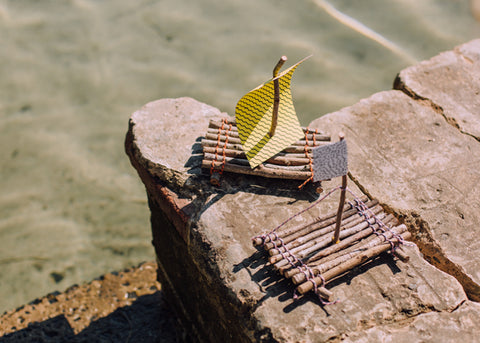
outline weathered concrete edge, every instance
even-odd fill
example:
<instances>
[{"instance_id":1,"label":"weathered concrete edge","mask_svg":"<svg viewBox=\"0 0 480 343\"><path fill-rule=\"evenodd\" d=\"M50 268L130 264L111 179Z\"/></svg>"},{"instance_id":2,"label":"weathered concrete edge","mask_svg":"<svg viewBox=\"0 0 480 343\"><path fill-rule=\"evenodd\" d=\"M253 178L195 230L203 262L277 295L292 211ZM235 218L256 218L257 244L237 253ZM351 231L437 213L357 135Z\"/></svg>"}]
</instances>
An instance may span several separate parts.
<instances>
[{"instance_id":1,"label":"weathered concrete edge","mask_svg":"<svg viewBox=\"0 0 480 343\"><path fill-rule=\"evenodd\" d=\"M242 302L241 295L232 293L232 290L213 279L221 274L217 265L210 263L206 260L210 254L216 253L193 224L189 230L185 229L189 223L189 216L182 210L190 203L184 199L186 206L180 206L176 203L176 208L165 213L160 206L164 201L176 202L178 197L166 197L164 193L172 192L167 187L161 186L166 192L157 194L158 181L155 175L151 175L148 170L142 179L146 185L149 198L149 203L152 213L152 226L161 229L154 231L154 244L159 261L167 261L159 264L159 280L164 285L167 292L175 301L172 307L176 308L180 318L189 313L196 314L202 311L197 308L192 308L193 304L180 297L175 291L174 285L181 283L188 283L193 280L185 278L200 275L199 280L194 280L198 289L192 286L187 294L198 294L200 299L199 303L206 306L202 306L203 311L203 321L207 329L209 322L204 321L216 315L211 313L205 315L206 309L217 309L219 313L230 312L230 316L220 316L220 319L227 318L240 318L234 327L238 331L234 332L236 338L241 341L253 341L253 337L259 337L267 327L259 327L260 324L255 317L250 315L256 304ZM168 242L182 248L177 251L187 251L186 256L177 255L177 264L182 266L193 265L195 271L191 273L185 270L181 277L176 277L175 271L171 269L168 262L171 257L165 255L160 247ZM201 327L191 327L189 331L194 332L197 337L204 341L213 341L212 336L200 331L205 328ZM179 232L190 232L190 240L180 239ZM132 157L129 147L131 143L132 137L127 136L126 152ZM226 339L232 331L224 330L222 339ZM226 328L232 328L231 323L225 322L220 325ZM217 341L220 330L212 330L216 333L215 337ZM186 322L192 323L192 319L187 317ZM144 169L138 163L135 168ZM208 293L211 297L200 296ZM179 219L184 216L184 220ZM340 337L331 337L335 339Z\"/></svg>"},{"instance_id":2,"label":"weathered concrete edge","mask_svg":"<svg viewBox=\"0 0 480 343\"><path fill-rule=\"evenodd\" d=\"M427 221L425 220L414 210L406 212L401 211L391 208L391 211L400 217L402 217L409 229L409 231L413 233L413 240L419 248L425 259L428 262L440 270L451 275L459 281L469 299L476 302L480 302L480 285L473 280L466 272L462 266L450 260L438 242L433 236L431 229Z\"/></svg>"}]
</instances>

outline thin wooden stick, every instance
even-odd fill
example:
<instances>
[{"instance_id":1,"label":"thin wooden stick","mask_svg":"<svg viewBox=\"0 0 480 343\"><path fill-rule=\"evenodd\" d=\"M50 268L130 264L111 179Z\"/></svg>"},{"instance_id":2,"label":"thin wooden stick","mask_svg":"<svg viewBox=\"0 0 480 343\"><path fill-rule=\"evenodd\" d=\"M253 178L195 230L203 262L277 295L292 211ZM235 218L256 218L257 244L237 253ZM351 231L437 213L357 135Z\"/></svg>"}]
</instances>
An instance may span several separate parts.
<instances>
[{"instance_id":1,"label":"thin wooden stick","mask_svg":"<svg viewBox=\"0 0 480 343\"><path fill-rule=\"evenodd\" d=\"M319 242L308 247L301 247L295 248L298 250L292 251L298 258L302 259L306 257L316 251L323 248L331 242L331 240L329 241L327 236ZM372 223L364 221L354 226L343 230L342 230L339 236L342 239L347 238L354 234L362 231L370 226L378 226L378 224ZM385 217L385 222L387 222L394 218L392 217Z\"/></svg>"},{"instance_id":2,"label":"thin wooden stick","mask_svg":"<svg viewBox=\"0 0 480 343\"><path fill-rule=\"evenodd\" d=\"M294 256L299 259L303 259L311 253L323 248L332 243L331 238L326 235L325 235L313 240L289 250L289 254ZM361 231L369 226L369 222L363 221L358 224L341 231L340 238L344 238ZM278 269L288 263L282 256L281 254L270 257L270 263L275 263L274 267ZM391 220L393 217L386 219L386 221ZM376 223L375 226L379 226Z\"/></svg>"},{"instance_id":3,"label":"thin wooden stick","mask_svg":"<svg viewBox=\"0 0 480 343\"><path fill-rule=\"evenodd\" d=\"M321 285L324 279L325 283L326 282L350 270L355 267L364 263L370 259L377 256L381 253L387 251L392 248L389 243L385 243L380 245L373 247L360 254L356 256L352 259L333 268L329 270L322 275L323 279L319 277L313 278L313 282ZM298 286L297 290L300 294L304 294L309 291L314 287L312 282L305 282ZM407 231L401 235L403 239L409 239L411 236L410 232ZM394 243L398 241L396 238L392 239Z\"/></svg>"},{"instance_id":4,"label":"thin wooden stick","mask_svg":"<svg viewBox=\"0 0 480 343\"><path fill-rule=\"evenodd\" d=\"M207 132L202 140L203 141L213 141L217 142L219 138L221 142L225 142L228 137L228 141L234 144L241 144L241 140L238 136L238 134L236 138L234 135L227 134L229 135L218 135L218 132L214 133ZM298 140L291 144L290 147L299 147L304 148L306 145L310 148L330 144L326 141L317 141L309 140L308 142L305 140Z\"/></svg>"},{"instance_id":5,"label":"thin wooden stick","mask_svg":"<svg viewBox=\"0 0 480 343\"><path fill-rule=\"evenodd\" d=\"M221 162L226 161L226 163L238 165L243 166L249 166L249 163L247 159L236 158L227 156L223 157L223 155L217 155L209 153L205 153L204 156L205 160L210 161L214 161ZM279 169L293 171L301 171L310 172L309 165L285 165L279 164L263 163L263 167L274 169Z\"/></svg>"},{"instance_id":6,"label":"thin wooden stick","mask_svg":"<svg viewBox=\"0 0 480 343\"><path fill-rule=\"evenodd\" d=\"M241 144L237 143L238 144L227 143L226 145L224 141L217 142L216 140L208 139L203 139L201 143L202 146L220 147L223 148L236 150L243 151ZM305 147L305 145L291 145L284 149L283 152L290 153L299 153L297 154L303 153L303 157L306 149L310 153L314 147L312 146ZM317 142L317 146L328 144L324 142Z\"/></svg>"},{"instance_id":7,"label":"thin wooden stick","mask_svg":"<svg viewBox=\"0 0 480 343\"><path fill-rule=\"evenodd\" d=\"M348 237L343 240L338 244L333 245L316 253L315 255L308 257L308 264L318 260L324 257L328 256L338 251L345 249L351 245L355 242L359 241L364 238L368 237L376 228L372 226L370 226L355 234ZM383 220L384 224L389 224L389 221ZM395 218L389 217L393 220ZM307 261L303 262L307 263Z\"/></svg>"},{"instance_id":8,"label":"thin wooden stick","mask_svg":"<svg viewBox=\"0 0 480 343\"><path fill-rule=\"evenodd\" d=\"M289 155L277 155L264 162L268 163L281 165L288 166L294 166L309 165L309 159L305 158L292 157ZM224 156L240 159L247 160L244 152L242 151L227 149L220 150L226 155ZM209 147L205 146L203 149L205 154L215 154L217 149L214 147ZM205 155L205 156L206 159L211 159Z\"/></svg>"},{"instance_id":9,"label":"thin wooden stick","mask_svg":"<svg viewBox=\"0 0 480 343\"><path fill-rule=\"evenodd\" d=\"M306 127L301 127L302 130L308 135L316 135L315 139L318 141L331 141L331 137L328 134L320 132L316 132ZM225 124L232 124L231 132L235 132L236 130L238 133L238 128L237 128L235 119L233 118L225 118ZM214 128L218 129L222 127L222 121L216 120L210 120L209 124L209 128ZM309 136L306 138L310 139L314 137L313 136Z\"/></svg>"},{"instance_id":10,"label":"thin wooden stick","mask_svg":"<svg viewBox=\"0 0 480 343\"><path fill-rule=\"evenodd\" d=\"M408 262L410 258L401 248L400 246L399 248L395 249L394 254L396 256L403 262Z\"/></svg>"},{"instance_id":11,"label":"thin wooden stick","mask_svg":"<svg viewBox=\"0 0 480 343\"><path fill-rule=\"evenodd\" d=\"M342 184L340 198L337 216L337 220L334 234L333 241L335 244L339 243L340 230L341 222L342 218L343 204L345 201L347 182L347 175L343 175L342 178ZM345 134L341 133L340 132L339 136L341 142L344 138L344 135Z\"/></svg>"},{"instance_id":12,"label":"thin wooden stick","mask_svg":"<svg viewBox=\"0 0 480 343\"><path fill-rule=\"evenodd\" d=\"M285 62L286 62L287 58L286 56L282 56L276 65L273 71L274 83L274 98L272 114L272 119L271 126L269 132L269 136L272 137L275 133L276 128L278 119L278 110L280 101L280 97L279 80L275 78L277 77L279 71Z\"/></svg>"},{"instance_id":13,"label":"thin wooden stick","mask_svg":"<svg viewBox=\"0 0 480 343\"><path fill-rule=\"evenodd\" d=\"M310 246L316 242L321 241L322 243L326 240L328 245L331 240L329 234L334 231L335 227L335 222L318 230L311 230L311 232L303 235L295 240L287 243L284 239L284 245L283 250L279 248L275 249L284 252L286 248L293 253L300 250L303 247ZM345 232L347 233L341 236L345 238L347 234L348 236L352 231L349 229L357 230L359 225L362 226L367 226L368 224L363 217L351 216L345 222L343 226L343 230L350 230ZM275 255L275 252L272 252L271 255ZM376 211L380 212L380 208ZM384 214L379 215L384 217Z\"/></svg>"},{"instance_id":14,"label":"thin wooden stick","mask_svg":"<svg viewBox=\"0 0 480 343\"><path fill-rule=\"evenodd\" d=\"M239 134L237 129L232 127L232 129L230 130L225 129L221 129L221 124L220 127L216 128L217 127L209 127L207 130L207 134L211 134L224 136L228 134L229 137L239 138Z\"/></svg>"},{"instance_id":15,"label":"thin wooden stick","mask_svg":"<svg viewBox=\"0 0 480 343\"><path fill-rule=\"evenodd\" d=\"M212 140L203 139L201 142L202 147L208 146L209 147L216 147L228 149L233 150L243 151L242 148L241 144L236 144L221 142L222 141L219 142Z\"/></svg>"},{"instance_id":16,"label":"thin wooden stick","mask_svg":"<svg viewBox=\"0 0 480 343\"><path fill-rule=\"evenodd\" d=\"M254 169L252 169L248 166L244 166L225 163L224 167L224 171L240 173L248 175L253 175L260 176L268 178L277 178L297 180L304 180L308 179L311 175L310 171L306 172L300 171L283 170L264 167L263 165L260 165ZM212 161L204 160L202 162L202 168L210 168L212 164ZM213 163L215 167L221 167L223 163L217 161Z\"/></svg>"},{"instance_id":17,"label":"thin wooden stick","mask_svg":"<svg viewBox=\"0 0 480 343\"><path fill-rule=\"evenodd\" d=\"M276 232L281 236L284 243L285 244L290 242L296 238L312 232L318 230L322 229L335 223L336 219L335 220L336 213L332 213L324 217L320 217L315 219L311 222L307 224L297 227ZM342 214L342 218L348 221L353 215L358 213L357 209L351 207L347 202L344 206L351 208ZM278 240L274 242L269 242L269 238L264 246L265 250L269 250L282 243ZM377 200L373 200L368 202L368 206L375 206L378 202Z\"/></svg>"},{"instance_id":18,"label":"thin wooden stick","mask_svg":"<svg viewBox=\"0 0 480 343\"><path fill-rule=\"evenodd\" d=\"M239 138L238 128L232 126L232 130L221 129L221 123L219 123L218 127L209 127L207 130L207 134L211 134L224 136L228 134L229 137ZM312 132L314 133L305 133L306 137L311 145L313 145L313 140L323 142L332 140L330 139L332 138L328 135ZM305 138L302 138L294 143L294 145L305 145L307 142Z\"/></svg>"},{"instance_id":19,"label":"thin wooden stick","mask_svg":"<svg viewBox=\"0 0 480 343\"><path fill-rule=\"evenodd\" d=\"M341 241L341 243L328 247L319 251L319 252L312 256L302 260L302 262L310 267L314 267L325 263L356 250L360 249L360 247L365 246L370 242L378 237L374 233L375 228L369 227ZM279 269L280 273L289 278L301 271L297 271L296 268L284 267ZM398 223L395 217L389 224L390 226L395 227Z\"/></svg>"},{"instance_id":20,"label":"thin wooden stick","mask_svg":"<svg viewBox=\"0 0 480 343\"><path fill-rule=\"evenodd\" d=\"M246 156L244 152L239 150L229 149L221 149L221 152L226 154L224 155L230 157L241 158L246 159ZM203 149L204 153L206 153L215 154L217 150L216 147L206 146L204 146Z\"/></svg>"},{"instance_id":21,"label":"thin wooden stick","mask_svg":"<svg viewBox=\"0 0 480 343\"><path fill-rule=\"evenodd\" d=\"M265 250L269 251L270 255L274 255L275 251L271 250L278 250L276 253L283 252L285 251L285 248L289 249L305 243L304 236L308 239L312 239L319 236L326 234L333 231L334 226L333 218L323 222L317 223L315 222L309 225L307 225L301 230L295 232L291 234L283 234L279 239L269 243L265 244ZM350 211L346 211L345 215L348 219L352 218L354 220L359 218L355 218L355 212ZM277 249L273 249L276 245Z\"/></svg>"},{"instance_id":22,"label":"thin wooden stick","mask_svg":"<svg viewBox=\"0 0 480 343\"><path fill-rule=\"evenodd\" d=\"M318 287L317 290L317 294L323 299L329 302L333 302L334 300L334 296L333 292L330 291L324 287Z\"/></svg>"},{"instance_id":23,"label":"thin wooden stick","mask_svg":"<svg viewBox=\"0 0 480 343\"><path fill-rule=\"evenodd\" d=\"M285 164L290 164L294 165L294 163L305 164L309 163L309 159L305 157L305 153L294 153L280 152L266 162L276 163L273 161L278 160L282 161L282 160L286 161ZM225 150L225 155L230 157L245 158L246 160L246 155L243 150L227 149L222 149L222 154ZM203 151L207 153L215 153L217 149L216 147L203 145Z\"/></svg>"},{"instance_id":24,"label":"thin wooden stick","mask_svg":"<svg viewBox=\"0 0 480 343\"><path fill-rule=\"evenodd\" d=\"M354 244L336 252L332 253L327 256L314 260L308 260L308 264L311 266L319 265L325 263L354 250L357 250L362 247L369 246L376 243L373 241L378 241L378 236L373 232L367 228L364 231L371 233L363 239L359 240L358 243ZM400 233L405 231L404 227L398 225L398 220L395 219L388 223L383 222L389 225L395 233ZM392 236L387 235L388 238ZM375 232L381 231L380 229ZM359 235L362 231L358 233Z\"/></svg>"},{"instance_id":25,"label":"thin wooden stick","mask_svg":"<svg viewBox=\"0 0 480 343\"><path fill-rule=\"evenodd\" d=\"M336 215L335 213L331 213L324 216L314 218L314 219L306 224L289 228L281 228L276 231L277 235L280 235L285 244L288 235L289 236L302 231L302 233L300 233L296 236L288 241L290 241L297 237L301 236L305 231L302 230L312 229L313 226L317 224L317 226L313 229L319 229L326 226L330 225L328 221ZM273 249L275 245L271 241L271 236L267 235L264 240L259 237L254 238L252 242L254 246L265 244L264 248L267 250ZM344 212L344 219L356 213L358 213L356 209L351 207L349 203L345 203L345 208L350 208ZM373 200L368 202L371 206L376 205L379 201ZM368 199L365 195L362 199L363 202L367 202ZM276 245L280 245L280 241L275 241ZM326 225L322 225L326 223Z\"/></svg>"},{"instance_id":26,"label":"thin wooden stick","mask_svg":"<svg viewBox=\"0 0 480 343\"><path fill-rule=\"evenodd\" d=\"M234 125L232 128L232 130L237 130L236 123L236 121L234 117L226 117L221 120L211 119L209 122L209 127L220 128L222 127L222 124L230 124Z\"/></svg>"},{"instance_id":27,"label":"thin wooden stick","mask_svg":"<svg viewBox=\"0 0 480 343\"><path fill-rule=\"evenodd\" d=\"M375 239L370 241L368 244L359 244L355 245L355 249L349 251L342 254L331 260L314 265L310 264L311 263L307 264L310 269L313 273L315 275L321 274L349 260L363 252L375 246L380 245L384 243L388 240L393 242L397 239L393 233L399 235L403 234L406 230L406 226L402 225L395 228L390 232L384 236L375 236ZM306 280L305 275L298 273L292 276L292 280L296 285Z\"/></svg>"},{"instance_id":28,"label":"thin wooden stick","mask_svg":"<svg viewBox=\"0 0 480 343\"><path fill-rule=\"evenodd\" d=\"M329 271L338 267L342 265L347 264L358 256L362 255L368 251L380 246L387 247L387 249L392 246L387 242L381 242L369 247L363 247L349 253L345 255L339 257L327 263L320 266L311 267L309 271L315 275L323 274L321 275L330 279L327 280L332 280L329 276ZM297 285L302 284L307 281L305 274L300 272L294 275L291 279L293 283ZM379 252L377 255L373 254L372 257L378 256ZM401 234L405 235L405 231ZM396 238L392 240L392 241L396 241Z\"/></svg>"},{"instance_id":29,"label":"thin wooden stick","mask_svg":"<svg viewBox=\"0 0 480 343\"><path fill-rule=\"evenodd\" d=\"M208 133L208 131L205 135L205 138L202 140L212 140L216 142L217 142L218 138L220 139L220 142L225 142L227 139L228 137L228 141L234 144L241 144L241 141L239 137L235 137L230 135L218 135L218 133Z\"/></svg>"}]
</instances>

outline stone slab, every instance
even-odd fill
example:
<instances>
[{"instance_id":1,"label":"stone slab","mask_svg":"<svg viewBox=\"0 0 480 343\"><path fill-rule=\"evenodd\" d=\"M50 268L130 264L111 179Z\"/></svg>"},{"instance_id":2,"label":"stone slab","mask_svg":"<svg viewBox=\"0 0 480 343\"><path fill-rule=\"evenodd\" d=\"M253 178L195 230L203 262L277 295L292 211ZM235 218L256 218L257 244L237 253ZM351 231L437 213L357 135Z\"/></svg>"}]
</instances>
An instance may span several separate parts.
<instances>
[{"instance_id":1,"label":"stone slab","mask_svg":"<svg viewBox=\"0 0 480 343\"><path fill-rule=\"evenodd\" d=\"M452 312L432 312L418 316L405 327L398 327L395 323L388 325L373 328L347 336L342 342L349 343L393 342L398 343L425 342L452 342L473 343L478 342L479 337L478 326L478 318L480 318L480 304L472 302L467 302Z\"/></svg>"},{"instance_id":2,"label":"stone slab","mask_svg":"<svg viewBox=\"0 0 480 343\"><path fill-rule=\"evenodd\" d=\"M480 270L478 266L480 223L480 173L480 144L476 139L462 133L454 127L427 102L417 101L400 91L394 90L375 94L352 106L315 120L310 126L333 130L343 130L346 134L350 151L350 171L359 184L373 196L412 222L417 229L416 241L430 262L453 275L460 281L471 299L480 301Z\"/></svg>"},{"instance_id":3,"label":"stone slab","mask_svg":"<svg viewBox=\"0 0 480 343\"><path fill-rule=\"evenodd\" d=\"M444 52L428 60L401 71L395 82L395 88L403 90L416 97L430 101L437 109L443 115L454 125L459 127L461 131L480 139L480 38L459 46L452 50Z\"/></svg>"},{"instance_id":4,"label":"stone slab","mask_svg":"<svg viewBox=\"0 0 480 343\"><path fill-rule=\"evenodd\" d=\"M319 342L339 339L349 334L394 322L401 327L408 325L408 320L425 313L453 311L466 301L466 295L457 280L426 262L415 246L407 247L412 261L407 264L396 262L387 254L335 281L329 286L341 301L334 305L322 307L314 296L307 295L296 301L292 299L293 287L266 266L266 256L252 247L250 239L254 236L270 230L290 216L312 203L317 197L308 190L299 191L296 182L264 179L238 175L224 175L221 188L215 188L208 183L209 175L200 173L189 173L182 162L191 160L192 149L176 149L177 146L192 147L197 143L208 125L211 111L195 111L194 107L205 108L204 104L196 103L191 99L167 99L144 107L142 116L133 115L127 137L126 150L146 186L152 217L153 242L159 262L159 278L165 291L175 302L173 306L198 341L237 341ZM200 125L188 135L179 136L172 131L162 129L164 121L171 121L180 117L185 121L194 120ZM339 200L333 195L329 200L305 215L313 217L332 210ZM344 118L352 115L340 112L337 125L334 120L325 122L335 132ZM155 148L150 145L150 135L163 135L162 143ZM352 141L351 156L369 149ZM381 178L375 165L369 162L370 179ZM189 102L189 114L181 113L182 101ZM394 197L400 186L382 189ZM358 176L357 160L353 158L352 173ZM333 180L325 185L326 191L336 186ZM416 103L410 104L407 95L400 98L415 109ZM360 196L361 191L351 182L352 190ZM349 124L348 138L356 129ZM177 111L171 111L171 102L177 103ZM179 191L185 184L188 179L188 191ZM394 176L395 168L389 165L387 169ZM181 213L187 220L177 220ZM299 223L301 219L297 217L291 224ZM187 238L177 234L186 231ZM165 211L175 205L177 210ZM172 151L177 151L171 162ZM193 163L189 170L197 168ZM162 108L163 101L168 110Z\"/></svg>"}]
</instances>

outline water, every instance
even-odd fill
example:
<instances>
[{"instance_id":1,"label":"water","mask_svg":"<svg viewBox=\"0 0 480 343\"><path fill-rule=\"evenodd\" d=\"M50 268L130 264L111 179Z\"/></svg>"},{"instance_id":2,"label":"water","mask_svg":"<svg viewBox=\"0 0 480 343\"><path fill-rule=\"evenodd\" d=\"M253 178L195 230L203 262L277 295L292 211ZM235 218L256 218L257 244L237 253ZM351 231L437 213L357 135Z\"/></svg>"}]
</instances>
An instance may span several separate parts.
<instances>
[{"instance_id":1,"label":"water","mask_svg":"<svg viewBox=\"0 0 480 343\"><path fill-rule=\"evenodd\" d=\"M396 73L405 67L479 36L480 28L471 13L469 1L439 0L370 0L356 1L288 0L198 1L176 0L155 1L73 0L0 0L0 243L0 311L10 309L55 290L62 290L74 283L81 283L106 272L154 259L145 190L122 149L129 115L147 102L160 98L190 96L232 113L239 97L270 77L273 66L281 55L289 56L288 66L308 55L314 56L299 67L294 76L292 90L300 120L304 124L321 115L351 104L378 91L390 89Z\"/></svg>"}]
</instances>

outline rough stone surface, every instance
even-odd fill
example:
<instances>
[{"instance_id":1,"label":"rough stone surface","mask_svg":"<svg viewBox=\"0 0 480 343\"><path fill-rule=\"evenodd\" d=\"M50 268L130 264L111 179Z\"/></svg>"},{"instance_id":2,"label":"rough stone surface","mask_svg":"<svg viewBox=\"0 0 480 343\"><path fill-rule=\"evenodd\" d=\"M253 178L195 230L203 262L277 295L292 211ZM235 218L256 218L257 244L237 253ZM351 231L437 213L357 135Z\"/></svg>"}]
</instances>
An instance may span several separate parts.
<instances>
[{"instance_id":1,"label":"rough stone surface","mask_svg":"<svg viewBox=\"0 0 480 343\"><path fill-rule=\"evenodd\" d=\"M199 187L191 187L189 180L191 176L202 172L198 166L201 159L202 148L198 139L203 135L205 121L212 119L226 116L217 109L206 104L200 103L190 98L181 98L177 99L164 99L148 103L142 108L134 113L131 118L131 123L140 122L144 124L135 127L135 138L138 146L142 146L142 151L133 151L135 160L145 169L150 171L155 175L162 175L161 181L167 186L178 193L189 191L195 192ZM158 113L158 116L152 117L150 113Z\"/></svg>"},{"instance_id":2,"label":"rough stone surface","mask_svg":"<svg viewBox=\"0 0 480 343\"><path fill-rule=\"evenodd\" d=\"M346 131L351 151L350 170L357 182L373 196L389 206L399 215L404 215L417 229L416 241L428 260L441 269L455 276L462 284L470 299L480 302L480 271L477 257L480 252L480 244L478 238L480 234L480 185L480 143L472 136L464 134L449 121L450 114L441 111L429 101L415 99L400 91L395 90L376 94L354 105L316 120L310 125ZM431 75L421 68L423 64L429 70L455 69L458 80L451 76L436 78L436 89L444 90L442 99L461 99L462 108L457 111L454 103L441 103L442 108L450 108L450 113L460 113L472 103L479 103L479 95L471 93L471 98L457 96L465 88L469 92L471 84L462 84L465 74L458 71L465 62L462 58L456 65L451 61L443 63L446 55L460 58L457 53L447 52L400 75L408 74L404 82L409 89L415 89L416 85L412 80L417 76ZM472 41L472 49L466 44L455 51L469 51L478 46L479 41ZM457 84L449 95L447 84Z\"/></svg>"},{"instance_id":3,"label":"rough stone surface","mask_svg":"<svg viewBox=\"0 0 480 343\"><path fill-rule=\"evenodd\" d=\"M265 179L225 174L220 188L211 187L208 174L199 172L193 163L185 176L185 168L170 172L168 158L176 146L194 147L206 130L211 111L201 120L201 111L191 111L192 118L182 117L185 121L196 120L204 124L192 129L190 135L172 138L168 131L163 132L165 145L156 150L144 145L148 138L137 136L157 134L162 126L160 119L178 118L180 114L162 109L162 101L167 109L173 101L195 106L193 99L160 100L154 107L148 105L142 109L142 117L133 114L126 140L126 150L146 186L152 217L153 242L159 261L159 278L168 297L187 328L200 341L247 341L312 342L334 341L392 324L410 333L409 324L422 316L433 312L447 314L460 308L471 316L479 313L476 307L471 307L462 287L456 279L426 262L415 246L407 248L412 260L407 264L395 261L386 254L332 282L329 287L341 301L335 305L322 307L314 296L307 295L296 301L292 300L293 288L266 265L265 255L253 248L250 241L252 236L269 231L288 217L309 205L316 198L310 190L299 191L295 182ZM412 179L397 178L404 168L420 164L438 167L442 160L413 161L409 156L413 152L408 143L414 133L401 117L390 121L388 132L396 130L405 133L401 140L381 141L373 123L392 114L385 109L405 106L415 122L419 110L417 126L430 125L443 127L442 119L436 112L398 91L375 94L379 108L373 109L373 100L365 100L359 104L370 116L370 126L349 122L355 107L334 114L315 124L331 134L343 128L347 133L350 151L352 174L367 193L373 194L388 206L400 208L399 204L386 201L394 198L406 205L413 196L408 192ZM374 152L382 162L388 160L391 149L401 157L398 165L385 162L380 169L367 153ZM338 200L338 193L307 215L314 216L333 208ZM388 187L368 189L362 182L363 172L371 185L381 182L388 182ZM184 149L175 156L176 161L191 161L191 149ZM175 185L175 180L188 180L188 190L176 191L182 184ZM422 141L425 146L432 137L422 129ZM144 151L150 153L147 163L137 161ZM362 192L350 181L352 190L358 195ZM324 186L327 190L337 185L334 180ZM184 175L173 180L169 176L176 173ZM435 331L434 323L425 330ZM411 221L412 229L421 230ZM454 140L453 150L460 149ZM205 104L197 103L198 108L205 108ZM446 134L452 127L445 124ZM360 168L360 159L367 160Z\"/></svg>"},{"instance_id":4,"label":"rough stone surface","mask_svg":"<svg viewBox=\"0 0 480 343\"><path fill-rule=\"evenodd\" d=\"M395 88L402 90L416 98L425 99L452 124L457 127L463 132L480 139L480 85L479 81L480 69L480 39L457 47L453 50L442 53L428 60L401 71L395 82Z\"/></svg>"},{"instance_id":5,"label":"rough stone surface","mask_svg":"<svg viewBox=\"0 0 480 343\"><path fill-rule=\"evenodd\" d=\"M164 296L156 279L156 263L148 262L134 268L117 273L109 273L87 284L71 287L63 293L57 292L36 300L15 310L9 311L0 316L0 343L33 342L162 342L169 343L176 342L181 336L181 332L174 330L177 326L176 319L165 304Z\"/></svg>"},{"instance_id":6,"label":"rough stone surface","mask_svg":"<svg viewBox=\"0 0 480 343\"><path fill-rule=\"evenodd\" d=\"M399 343L426 342L478 342L479 337L478 320L480 313L480 305L477 303L470 302L452 312L432 312L415 317L407 326L399 327L396 322L388 325L373 328L347 336L343 342L348 343L392 342Z\"/></svg>"}]
</instances>

